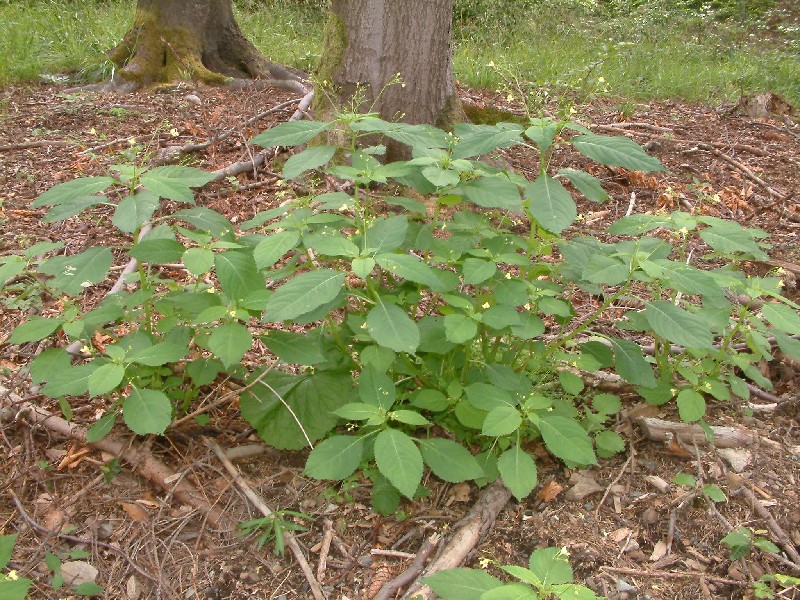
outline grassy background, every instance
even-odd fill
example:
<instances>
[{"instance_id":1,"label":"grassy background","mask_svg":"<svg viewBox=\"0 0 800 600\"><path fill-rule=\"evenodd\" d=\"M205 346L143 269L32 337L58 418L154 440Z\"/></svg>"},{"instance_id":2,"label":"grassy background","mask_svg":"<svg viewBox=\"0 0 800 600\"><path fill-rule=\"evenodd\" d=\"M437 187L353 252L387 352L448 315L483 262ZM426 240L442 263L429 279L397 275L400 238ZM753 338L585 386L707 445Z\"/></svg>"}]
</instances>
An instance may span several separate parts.
<instances>
[{"instance_id":1,"label":"grassy background","mask_svg":"<svg viewBox=\"0 0 800 600\"><path fill-rule=\"evenodd\" d=\"M599 93L641 100L671 98L711 102L735 99L742 93L776 92L800 106L800 18L791 12L792 0L785 0L786 10L775 0L456 0L455 37L455 64L458 79L468 86L497 89L510 79L526 83L538 95L565 95L582 100ZM0 0L0 85L38 79L42 76L70 72L82 80L96 80L110 75L112 67L103 53L120 40L133 15L134 0ZM270 59L310 70L319 56L324 20L324 0L242 0L237 3L237 16L245 33Z\"/></svg>"}]
</instances>

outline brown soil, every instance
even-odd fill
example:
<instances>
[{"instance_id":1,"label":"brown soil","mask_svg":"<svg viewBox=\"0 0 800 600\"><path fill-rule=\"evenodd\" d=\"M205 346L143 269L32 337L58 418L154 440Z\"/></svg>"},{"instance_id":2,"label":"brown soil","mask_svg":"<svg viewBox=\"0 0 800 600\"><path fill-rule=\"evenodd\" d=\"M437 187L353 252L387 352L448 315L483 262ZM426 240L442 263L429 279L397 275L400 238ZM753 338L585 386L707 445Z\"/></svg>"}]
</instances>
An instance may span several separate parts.
<instances>
[{"instance_id":1,"label":"brown soil","mask_svg":"<svg viewBox=\"0 0 800 600\"><path fill-rule=\"evenodd\" d=\"M623 417L616 427L626 438L629 450L588 473L604 490L576 502L566 499L573 473L545 455L539 459L540 487L526 502L510 502L485 541L469 557L467 566L477 566L481 559L526 565L529 552L545 546L568 547L577 578L608 598L752 598L747 583L767 572L792 572L760 551L733 563L720 540L732 527L749 526L778 543L763 519L733 489L727 464L713 452L652 443ZM20 533L12 567L35 580L32 598L69 597L50 588L44 554L86 550L108 598L126 598L134 576L144 598L311 598L307 585L293 560L274 556L268 546L257 551L255 537L233 537L214 530L197 514L138 477L128 464L107 484L98 468L110 458L16 422L0 424L1 466L0 533ZM669 172L653 176L585 165L572 154L559 160L593 170L614 198L605 205L582 204L582 228L598 231L626 213L635 193L634 212L683 209L734 219L770 233L774 263L751 263L746 268L763 275L783 264L787 295L798 301L800 206L800 127L780 120L754 120L731 109L667 102L636 105L603 101L582 108L579 115L589 123L620 128L662 160ZM131 137L149 148L206 140L289 98L285 91L267 90L243 94L219 89L177 89L157 94L64 96L51 87L11 87L0 91L0 255L36 241L62 240L71 254L96 244L119 244L102 209L52 226L40 222L44 209L31 209L31 201L54 184L82 175L97 174L121 159ZM301 476L305 454L270 452L236 464L271 507L302 511L315 517L299 538L315 569L326 518L333 522L334 540L321 581L332 598L371 598L370 591L408 567L411 559L370 553L378 548L415 553L428 533L454 526L480 492L473 486L454 486L429 478L430 497L404 506L406 519L384 518L370 512L367 485L346 491ZM740 475L795 544L800 547L800 406L796 366L785 362L769 369L780 402L777 409L745 417L741 406L717 404L709 411L712 424L747 426L763 440L750 450L752 460ZM200 436L212 436L223 448L254 442L234 406L215 409L207 427L187 426L163 438L146 440L152 452L188 477L237 522L260 516L232 484ZM229 180L210 185L198 193L198 201L240 222L284 199L268 169L239 176L237 190ZM247 139L292 115L289 107L194 156L197 165L212 170L249 158ZM672 484L662 492L645 480L654 475L669 481L678 471L701 475L705 483L717 483L729 498L712 512L702 500L684 502L686 490ZM58 406L42 396L29 396L21 369L36 349L0 347L0 384L57 413ZM50 531L60 529L87 541L80 545L32 530L13 503L11 491L29 515ZM101 408L95 401L74 401L75 421L88 426ZM26 313L4 307L0 309L0 344ZM518 151L510 151L505 159L521 173L536 173L535 161ZM96 538L123 548L128 558L91 543ZM464 92L470 102L492 105L497 98ZM154 577L157 585L133 571L131 560ZM678 421L673 407L667 405L658 416ZM103 294L100 289L81 300L88 307ZM773 188L773 195L746 173L745 169ZM199 96L201 106L187 99L187 93Z\"/></svg>"}]
</instances>

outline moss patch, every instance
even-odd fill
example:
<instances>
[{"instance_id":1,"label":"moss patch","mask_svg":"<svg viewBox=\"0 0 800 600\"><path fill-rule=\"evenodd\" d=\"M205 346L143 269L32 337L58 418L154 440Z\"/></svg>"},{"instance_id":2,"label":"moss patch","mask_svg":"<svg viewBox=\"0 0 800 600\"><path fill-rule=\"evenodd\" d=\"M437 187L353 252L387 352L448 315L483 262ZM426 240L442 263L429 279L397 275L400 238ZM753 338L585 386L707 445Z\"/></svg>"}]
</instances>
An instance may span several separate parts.
<instances>
[{"instance_id":1,"label":"moss patch","mask_svg":"<svg viewBox=\"0 0 800 600\"><path fill-rule=\"evenodd\" d=\"M476 124L495 125L502 122L517 123L521 125L527 125L528 121L526 118L509 111L488 107L480 107L475 105L463 104L463 110L467 117L472 123Z\"/></svg>"}]
</instances>

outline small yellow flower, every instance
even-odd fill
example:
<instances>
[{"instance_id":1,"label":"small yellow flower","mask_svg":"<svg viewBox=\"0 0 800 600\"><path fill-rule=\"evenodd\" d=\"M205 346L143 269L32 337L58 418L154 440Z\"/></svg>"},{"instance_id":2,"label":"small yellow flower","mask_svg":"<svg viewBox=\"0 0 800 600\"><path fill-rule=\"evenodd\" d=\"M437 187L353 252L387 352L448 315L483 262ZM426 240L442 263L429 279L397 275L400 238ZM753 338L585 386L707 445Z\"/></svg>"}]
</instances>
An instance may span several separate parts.
<instances>
[{"instance_id":1,"label":"small yellow flower","mask_svg":"<svg viewBox=\"0 0 800 600\"><path fill-rule=\"evenodd\" d=\"M135 137L132 137L128 139L128 144L131 146L135 146L137 142Z\"/></svg>"},{"instance_id":2,"label":"small yellow flower","mask_svg":"<svg viewBox=\"0 0 800 600\"><path fill-rule=\"evenodd\" d=\"M487 309L491 306L489 302L485 302L482 306L482 308Z\"/></svg>"},{"instance_id":3,"label":"small yellow flower","mask_svg":"<svg viewBox=\"0 0 800 600\"><path fill-rule=\"evenodd\" d=\"M606 81L604 77L603 78L602 76L598 78L598 82L600 83L604 83Z\"/></svg>"},{"instance_id":4,"label":"small yellow flower","mask_svg":"<svg viewBox=\"0 0 800 600\"><path fill-rule=\"evenodd\" d=\"M93 128L95 127L91 128L89 133L94 136L97 136L97 132L95 128Z\"/></svg>"},{"instance_id":5,"label":"small yellow flower","mask_svg":"<svg viewBox=\"0 0 800 600\"><path fill-rule=\"evenodd\" d=\"M173 137L177 137L179 136L179 132L178 131L176 128L172 128L169 133Z\"/></svg>"}]
</instances>

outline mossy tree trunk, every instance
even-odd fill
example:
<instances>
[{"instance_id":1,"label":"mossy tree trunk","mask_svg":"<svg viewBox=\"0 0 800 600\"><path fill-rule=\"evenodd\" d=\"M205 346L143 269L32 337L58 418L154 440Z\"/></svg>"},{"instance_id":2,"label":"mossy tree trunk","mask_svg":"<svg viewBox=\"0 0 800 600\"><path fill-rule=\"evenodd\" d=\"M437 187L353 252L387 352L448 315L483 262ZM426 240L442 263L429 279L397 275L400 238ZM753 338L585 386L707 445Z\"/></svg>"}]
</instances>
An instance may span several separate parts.
<instances>
[{"instance_id":1,"label":"mossy tree trunk","mask_svg":"<svg viewBox=\"0 0 800 600\"><path fill-rule=\"evenodd\" d=\"M119 45L110 52L110 58L119 68L115 77L129 84L146 85L182 79L191 79L210 84L225 84L234 79L250 79L261 78L283 81L300 81L301 75L298 71L269 62L242 34L233 14L231 0L137 0L137 6L133 25Z\"/></svg>"},{"instance_id":2,"label":"mossy tree trunk","mask_svg":"<svg viewBox=\"0 0 800 600\"><path fill-rule=\"evenodd\" d=\"M350 108L353 98L363 97L357 110L378 112L386 120L400 120L413 124L428 123L447 129L462 118L463 113L457 95L452 69L451 33L453 10L453 0L331 0L330 10L318 78L332 85L334 96L318 93L315 107L319 115ZM389 160L401 158L405 153L401 146L389 147Z\"/></svg>"}]
</instances>

